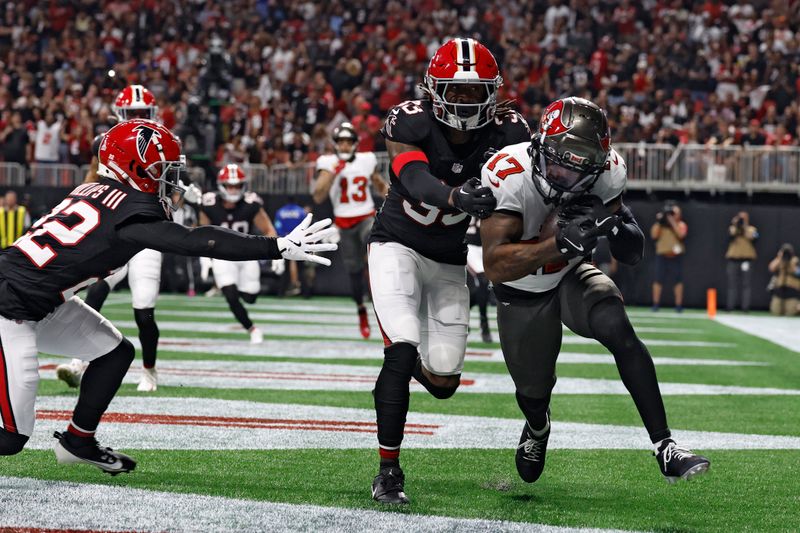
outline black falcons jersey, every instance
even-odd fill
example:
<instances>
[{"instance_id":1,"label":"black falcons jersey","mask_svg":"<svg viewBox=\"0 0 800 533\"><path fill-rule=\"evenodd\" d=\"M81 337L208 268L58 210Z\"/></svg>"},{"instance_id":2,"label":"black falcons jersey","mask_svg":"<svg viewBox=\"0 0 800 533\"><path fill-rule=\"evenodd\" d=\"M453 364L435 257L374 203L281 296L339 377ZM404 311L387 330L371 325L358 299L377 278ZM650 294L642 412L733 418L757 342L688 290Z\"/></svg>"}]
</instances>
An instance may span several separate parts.
<instances>
[{"instance_id":1,"label":"black falcons jersey","mask_svg":"<svg viewBox=\"0 0 800 533\"><path fill-rule=\"evenodd\" d=\"M121 241L116 232L124 223L168 219L168 215L156 195L141 192L109 179L104 179L97 183L86 183L77 187L47 215L38 220L13 246L0 252L0 315L15 320L40 320L80 289L126 264L143 247Z\"/></svg>"},{"instance_id":2,"label":"black falcons jersey","mask_svg":"<svg viewBox=\"0 0 800 533\"><path fill-rule=\"evenodd\" d=\"M256 192L246 192L243 196L231 209L227 209L220 192L208 192L203 195L200 208L203 213L209 218L211 224L220 226L246 234L250 234L253 220L263 207L263 201Z\"/></svg>"},{"instance_id":3,"label":"black falcons jersey","mask_svg":"<svg viewBox=\"0 0 800 533\"><path fill-rule=\"evenodd\" d=\"M431 173L451 187L462 186L469 178L480 177L480 171L488 150L530 140L530 133L524 118L516 112L504 113L482 128L473 132L473 139L465 145L452 145L445 136L445 126L434 117L431 102L415 100L402 103L391 110L381 132L386 139L419 147L427 156ZM464 237L470 216L452 208L440 208L426 204L412 197L391 168L390 170L391 188L373 226L370 242L398 242L435 261L462 265L466 263L466 248Z\"/></svg>"}]
</instances>

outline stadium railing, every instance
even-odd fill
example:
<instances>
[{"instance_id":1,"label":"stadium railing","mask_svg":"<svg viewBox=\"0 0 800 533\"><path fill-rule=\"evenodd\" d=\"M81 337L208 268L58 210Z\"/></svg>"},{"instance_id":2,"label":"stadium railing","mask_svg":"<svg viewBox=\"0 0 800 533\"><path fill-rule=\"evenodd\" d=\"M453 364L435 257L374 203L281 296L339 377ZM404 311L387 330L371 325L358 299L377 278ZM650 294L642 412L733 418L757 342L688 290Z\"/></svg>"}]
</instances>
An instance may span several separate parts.
<instances>
[{"instance_id":1,"label":"stadium railing","mask_svg":"<svg viewBox=\"0 0 800 533\"><path fill-rule=\"evenodd\" d=\"M750 193L759 192L800 193L800 147L746 146L711 146L696 144L674 146L666 144L620 143L613 146L626 161L628 172L628 188L647 191L670 190L718 192L733 191ZM252 179L253 190L263 194L301 195L310 193L315 177L315 163L266 165L243 165ZM0 186L22 186L26 185L71 187L82 182L88 167L63 164L32 164L27 170L17 163L0 163ZM191 167L187 178L205 187L212 181L203 168ZM389 161L386 153L377 153L378 172L387 176Z\"/></svg>"}]
</instances>

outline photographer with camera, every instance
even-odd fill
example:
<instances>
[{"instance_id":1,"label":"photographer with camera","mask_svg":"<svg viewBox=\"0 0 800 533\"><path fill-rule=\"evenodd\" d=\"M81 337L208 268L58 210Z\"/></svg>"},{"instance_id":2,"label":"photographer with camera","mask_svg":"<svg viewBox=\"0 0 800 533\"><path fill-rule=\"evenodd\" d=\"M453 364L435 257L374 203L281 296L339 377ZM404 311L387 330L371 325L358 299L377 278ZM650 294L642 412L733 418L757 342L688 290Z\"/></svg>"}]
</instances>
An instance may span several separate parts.
<instances>
[{"instance_id":1,"label":"photographer with camera","mask_svg":"<svg viewBox=\"0 0 800 533\"><path fill-rule=\"evenodd\" d=\"M769 264L769 270L773 275L770 281L768 288L772 295L770 303L770 312L774 315L784 315L791 316L800 314L800 260L795 253L793 246L788 243L783 243L776 256Z\"/></svg>"},{"instance_id":2,"label":"photographer with camera","mask_svg":"<svg viewBox=\"0 0 800 533\"><path fill-rule=\"evenodd\" d=\"M736 306L737 294L741 288L741 307L744 312L749 311L751 296L751 288L752 264L757 257L754 242L759 236L757 228L749 224L749 213L741 210L731 221L729 228L730 241L725 255L727 262L727 289L726 310L733 311Z\"/></svg>"},{"instance_id":3,"label":"photographer with camera","mask_svg":"<svg viewBox=\"0 0 800 533\"><path fill-rule=\"evenodd\" d=\"M658 312L663 286L666 282L672 282L674 286L675 312L683 312L683 257L686 250L684 242L688 231L688 226L681 218L681 209L672 201L665 203L663 208L656 216L656 221L651 228L650 234L655 243L656 250L655 279L652 286L653 301L652 310Z\"/></svg>"}]
</instances>

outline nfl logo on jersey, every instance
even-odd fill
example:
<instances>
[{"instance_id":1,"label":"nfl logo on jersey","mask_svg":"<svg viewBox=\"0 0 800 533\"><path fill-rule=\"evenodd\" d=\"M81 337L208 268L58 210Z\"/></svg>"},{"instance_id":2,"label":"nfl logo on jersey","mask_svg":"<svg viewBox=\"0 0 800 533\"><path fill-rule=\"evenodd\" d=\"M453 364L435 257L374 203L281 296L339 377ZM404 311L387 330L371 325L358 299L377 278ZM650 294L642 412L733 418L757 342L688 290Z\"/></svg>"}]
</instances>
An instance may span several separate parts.
<instances>
[{"instance_id":1,"label":"nfl logo on jersey","mask_svg":"<svg viewBox=\"0 0 800 533\"><path fill-rule=\"evenodd\" d=\"M461 173L463 169L463 164L457 162L453 164L452 168L452 172L455 173Z\"/></svg>"}]
</instances>

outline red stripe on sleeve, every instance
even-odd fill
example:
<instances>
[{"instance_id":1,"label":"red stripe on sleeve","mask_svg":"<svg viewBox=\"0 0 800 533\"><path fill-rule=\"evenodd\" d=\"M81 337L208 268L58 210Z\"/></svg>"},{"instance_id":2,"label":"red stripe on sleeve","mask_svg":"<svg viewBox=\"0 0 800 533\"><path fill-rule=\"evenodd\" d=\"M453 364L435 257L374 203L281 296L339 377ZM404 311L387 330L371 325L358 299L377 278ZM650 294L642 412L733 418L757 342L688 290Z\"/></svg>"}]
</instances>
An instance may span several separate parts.
<instances>
[{"instance_id":1,"label":"red stripe on sleeve","mask_svg":"<svg viewBox=\"0 0 800 533\"><path fill-rule=\"evenodd\" d=\"M420 161L426 163L429 161L425 153L420 150L415 150L417 151L404 152L394 157L391 166L392 170L398 178L403 167L409 163L416 161Z\"/></svg>"}]
</instances>

